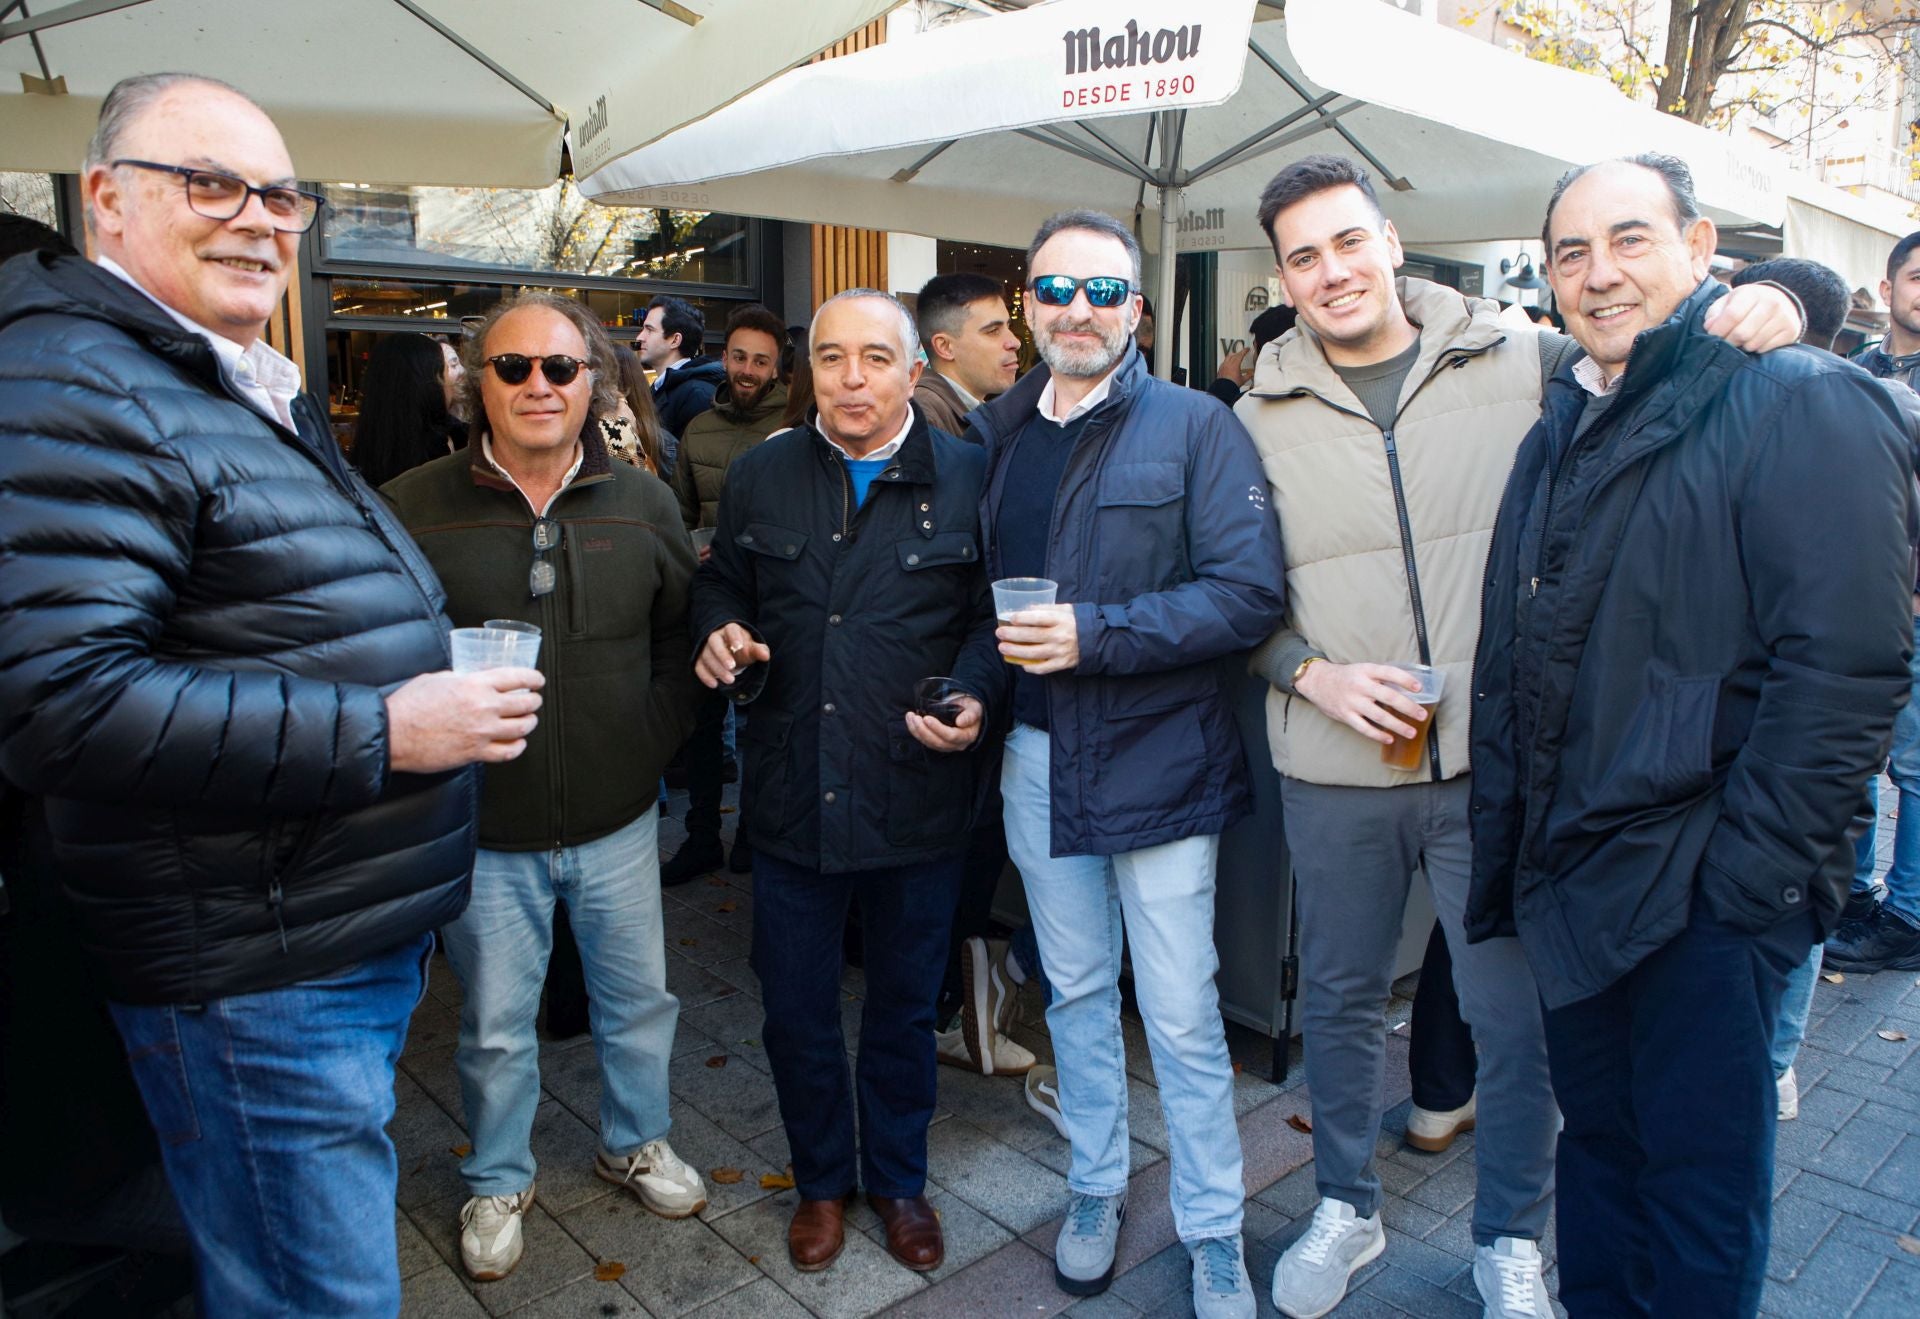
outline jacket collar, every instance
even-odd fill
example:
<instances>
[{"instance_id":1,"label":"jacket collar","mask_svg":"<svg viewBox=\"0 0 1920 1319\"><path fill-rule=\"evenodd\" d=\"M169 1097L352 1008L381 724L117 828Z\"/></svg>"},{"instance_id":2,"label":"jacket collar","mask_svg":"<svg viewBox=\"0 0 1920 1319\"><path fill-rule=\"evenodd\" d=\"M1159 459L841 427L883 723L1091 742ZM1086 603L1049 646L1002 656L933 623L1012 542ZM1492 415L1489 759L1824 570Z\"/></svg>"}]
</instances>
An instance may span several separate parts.
<instances>
[{"instance_id":1,"label":"jacket collar","mask_svg":"<svg viewBox=\"0 0 1920 1319\"><path fill-rule=\"evenodd\" d=\"M574 479L564 489L570 489L596 481L611 479L612 459L599 423L590 415L580 435L582 451L579 469ZM518 494L518 487L488 462L481 440L486 433L476 426L467 447L470 474L475 485Z\"/></svg>"},{"instance_id":2,"label":"jacket collar","mask_svg":"<svg viewBox=\"0 0 1920 1319\"><path fill-rule=\"evenodd\" d=\"M736 406L731 387L731 381L724 381L716 388L712 407L723 419L736 426L750 426L770 416L776 416L785 410L788 397L786 384L777 380L759 401L750 407Z\"/></svg>"},{"instance_id":3,"label":"jacket collar","mask_svg":"<svg viewBox=\"0 0 1920 1319\"><path fill-rule=\"evenodd\" d=\"M1418 354L1408 379L1425 380L1446 358L1478 353L1507 338L1507 328L1498 321L1499 305L1491 300L1469 297L1450 288L1416 277L1397 277L1394 285L1406 317L1420 330ZM1323 398L1358 401L1325 356L1324 344L1303 321L1264 350L1256 364L1252 391L1255 396L1276 397L1308 391Z\"/></svg>"},{"instance_id":4,"label":"jacket collar","mask_svg":"<svg viewBox=\"0 0 1920 1319\"><path fill-rule=\"evenodd\" d=\"M1008 437L1018 432L1038 410L1040 397L1051 378L1050 369L1043 362L1027 372L1004 394L978 408L970 415L990 439ZM1097 417L1126 404L1151 376L1137 346L1129 345L1125 356L1114 370L1108 398L1094 410L1092 416Z\"/></svg>"},{"instance_id":5,"label":"jacket collar","mask_svg":"<svg viewBox=\"0 0 1920 1319\"><path fill-rule=\"evenodd\" d=\"M904 441L891 462L875 477L875 481L929 485L934 482L937 469L932 441L932 430L919 406L909 403L912 425ZM810 409L802 424L809 435L817 459L830 465L836 460L844 461L844 454L826 440L819 428L817 407Z\"/></svg>"},{"instance_id":6,"label":"jacket collar","mask_svg":"<svg viewBox=\"0 0 1920 1319\"><path fill-rule=\"evenodd\" d=\"M6 264L5 276L0 279L0 324L37 311L82 316L112 324L141 342L151 352L205 383L211 390L224 391L224 380L218 358L208 341L182 326L147 294L83 257L37 252Z\"/></svg>"}]
</instances>

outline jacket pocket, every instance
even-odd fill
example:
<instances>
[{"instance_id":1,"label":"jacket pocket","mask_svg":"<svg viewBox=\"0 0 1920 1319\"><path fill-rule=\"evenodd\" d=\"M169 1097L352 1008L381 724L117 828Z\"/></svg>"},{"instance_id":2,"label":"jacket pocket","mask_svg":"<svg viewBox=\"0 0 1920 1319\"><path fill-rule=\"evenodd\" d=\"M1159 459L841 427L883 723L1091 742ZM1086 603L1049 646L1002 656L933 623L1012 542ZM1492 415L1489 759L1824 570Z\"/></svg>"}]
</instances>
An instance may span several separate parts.
<instances>
[{"instance_id":1,"label":"jacket pocket","mask_svg":"<svg viewBox=\"0 0 1920 1319\"><path fill-rule=\"evenodd\" d=\"M1717 675L1676 676L1655 671L1647 691L1633 711L1609 763L1594 804L1629 813L1648 808L1682 803L1710 788L1713 776L1712 738L1721 678Z\"/></svg>"},{"instance_id":2,"label":"jacket pocket","mask_svg":"<svg viewBox=\"0 0 1920 1319\"><path fill-rule=\"evenodd\" d=\"M900 567L908 572L940 567L971 567L979 562L979 553L976 538L971 532L943 532L926 537L911 537L898 543L896 547Z\"/></svg>"},{"instance_id":3,"label":"jacket pocket","mask_svg":"<svg viewBox=\"0 0 1920 1319\"><path fill-rule=\"evenodd\" d=\"M662 549L657 531L645 522L609 519L568 523L562 543L569 580L566 600L568 636L596 640L637 636L651 627L651 605L659 585Z\"/></svg>"},{"instance_id":4,"label":"jacket pocket","mask_svg":"<svg viewBox=\"0 0 1920 1319\"><path fill-rule=\"evenodd\" d=\"M756 708L748 715L740 732L745 762L744 771L754 785L747 802L749 813L746 821L750 832L777 839L787 832L791 774L789 765L792 716Z\"/></svg>"},{"instance_id":5,"label":"jacket pocket","mask_svg":"<svg viewBox=\"0 0 1920 1319\"><path fill-rule=\"evenodd\" d=\"M764 522L751 523L736 536L735 543L746 551L769 558L790 563L800 558L806 547L809 537L807 533Z\"/></svg>"},{"instance_id":6,"label":"jacket pocket","mask_svg":"<svg viewBox=\"0 0 1920 1319\"><path fill-rule=\"evenodd\" d=\"M1192 578L1186 540L1185 470L1176 462L1144 462L1116 465L1102 472L1096 492L1095 534L1099 579L1095 589L1104 595L1120 598L1171 587Z\"/></svg>"},{"instance_id":7,"label":"jacket pocket","mask_svg":"<svg viewBox=\"0 0 1920 1319\"><path fill-rule=\"evenodd\" d=\"M959 839L969 827L977 757L971 752L935 752L915 740L901 723L889 729L888 802L886 829L888 841L895 846L914 847L935 846Z\"/></svg>"}]
</instances>

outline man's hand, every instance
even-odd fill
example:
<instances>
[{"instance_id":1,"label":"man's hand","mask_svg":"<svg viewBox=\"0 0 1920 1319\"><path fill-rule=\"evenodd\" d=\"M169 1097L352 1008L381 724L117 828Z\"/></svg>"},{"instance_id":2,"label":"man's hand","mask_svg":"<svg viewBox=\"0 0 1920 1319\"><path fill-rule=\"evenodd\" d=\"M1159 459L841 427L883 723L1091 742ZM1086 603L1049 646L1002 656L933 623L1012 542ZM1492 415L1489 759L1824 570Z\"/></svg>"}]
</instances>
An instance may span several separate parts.
<instances>
[{"instance_id":1,"label":"man's hand","mask_svg":"<svg viewBox=\"0 0 1920 1319\"><path fill-rule=\"evenodd\" d=\"M708 562L711 557L712 552L711 543L696 546L697 563L703 565Z\"/></svg>"},{"instance_id":2,"label":"man's hand","mask_svg":"<svg viewBox=\"0 0 1920 1319\"><path fill-rule=\"evenodd\" d=\"M1022 663L1031 674L1042 675L1074 669L1079 662L1076 616L1072 605L1055 603L1027 608L1002 621L996 630L1001 655Z\"/></svg>"},{"instance_id":3,"label":"man's hand","mask_svg":"<svg viewBox=\"0 0 1920 1319\"><path fill-rule=\"evenodd\" d=\"M386 697L390 767L395 773L436 773L473 763L501 763L515 759L525 750L526 739L537 725L536 711L542 706L543 675L531 668L499 668L474 673L432 672L412 679Z\"/></svg>"},{"instance_id":4,"label":"man's hand","mask_svg":"<svg viewBox=\"0 0 1920 1319\"><path fill-rule=\"evenodd\" d=\"M710 634L695 664L696 675L709 689L733 685L738 672L756 662L767 662L770 658L770 649L765 644L755 641L745 627L737 623L728 623Z\"/></svg>"},{"instance_id":5,"label":"man's hand","mask_svg":"<svg viewBox=\"0 0 1920 1319\"><path fill-rule=\"evenodd\" d=\"M1765 352L1797 342L1805 327L1793 299L1779 289L1757 283L1734 288L1710 307L1702 323L1707 332L1723 339L1732 346L1750 352Z\"/></svg>"},{"instance_id":6,"label":"man's hand","mask_svg":"<svg viewBox=\"0 0 1920 1319\"><path fill-rule=\"evenodd\" d=\"M1395 715L1395 711L1410 720L1425 721L1427 714L1408 692L1420 690L1420 679L1407 671L1387 664L1371 663L1336 664L1322 659L1310 665L1295 684L1295 690L1330 717L1381 745L1391 745L1394 735L1412 738L1417 730Z\"/></svg>"},{"instance_id":7,"label":"man's hand","mask_svg":"<svg viewBox=\"0 0 1920 1319\"><path fill-rule=\"evenodd\" d=\"M952 727L937 719L910 712L905 715L906 728L915 739L934 751L953 752L966 750L978 740L983 727L984 711L980 701L971 696L962 694L948 698L959 704L961 709Z\"/></svg>"},{"instance_id":8,"label":"man's hand","mask_svg":"<svg viewBox=\"0 0 1920 1319\"><path fill-rule=\"evenodd\" d=\"M1237 387L1244 387L1251 378L1252 370L1247 364L1247 359L1252 351L1250 347L1244 347L1227 355L1222 361L1217 372L1217 378L1231 382Z\"/></svg>"}]
</instances>

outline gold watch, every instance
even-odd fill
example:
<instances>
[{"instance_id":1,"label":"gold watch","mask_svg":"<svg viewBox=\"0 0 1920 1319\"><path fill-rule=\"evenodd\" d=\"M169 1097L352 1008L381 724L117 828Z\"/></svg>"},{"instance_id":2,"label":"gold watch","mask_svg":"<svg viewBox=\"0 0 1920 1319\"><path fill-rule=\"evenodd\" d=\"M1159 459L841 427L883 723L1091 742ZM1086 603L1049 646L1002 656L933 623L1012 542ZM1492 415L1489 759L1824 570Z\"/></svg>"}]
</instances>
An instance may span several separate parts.
<instances>
[{"instance_id":1,"label":"gold watch","mask_svg":"<svg viewBox=\"0 0 1920 1319\"><path fill-rule=\"evenodd\" d=\"M1309 656L1300 663L1293 672L1290 684L1297 691L1301 679L1311 665L1322 660L1323 656Z\"/></svg>"}]
</instances>

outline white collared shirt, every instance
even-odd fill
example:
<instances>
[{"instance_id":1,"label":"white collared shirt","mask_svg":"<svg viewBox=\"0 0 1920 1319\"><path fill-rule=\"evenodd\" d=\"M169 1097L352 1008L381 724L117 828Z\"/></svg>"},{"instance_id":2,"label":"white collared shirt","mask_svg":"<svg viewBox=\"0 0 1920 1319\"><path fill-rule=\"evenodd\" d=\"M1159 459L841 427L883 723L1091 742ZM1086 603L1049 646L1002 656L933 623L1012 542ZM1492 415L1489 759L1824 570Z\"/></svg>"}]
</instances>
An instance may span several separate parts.
<instances>
[{"instance_id":1,"label":"white collared shirt","mask_svg":"<svg viewBox=\"0 0 1920 1319\"><path fill-rule=\"evenodd\" d=\"M531 498L513 475L493 458L490 433L483 433L481 437L481 452L484 459L492 469L511 483L523 497L537 517L544 517L554 501L578 476L584 461L584 445L576 444L576 457L559 485L543 507L535 508Z\"/></svg>"},{"instance_id":2,"label":"white collared shirt","mask_svg":"<svg viewBox=\"0 0 1920 1319\"><path fill-rule=\"evenodd\" d=\"M1602 397L1616 392L1624 379L1624 370L1617 374L1610 383L1606 380L1601 366L1591 357L1582 355L1573 365L1571 371L1576 381L1590 395Z\"/></svg>"},{"instance_id":3,"label":"white collared shirt","mask_svg":"<svg viewBox=\"0 0 1920 1319\"><path fill-rule=\"evenodd\" d=\"M296 430L290 405L302 388L299 367L258 337L246 348L224 336L212 332L153 295L126 270L108 256L97 257L97 264L135 288L184 328L206 340L217 355L224 377L248 404L289 430Z\"/></svg>"},{"instance_id":4,"label":"white collared shirt","mask_svg":"<svg viewBox=\"0 0 1920 1319\"><path fill-rule=\"evenodd\" d=\"M687 364L692 358L684 357L662 367L654 379L652 387L656 393L663 388L670 372Z\"/></svg>"},{"instance_id":5,"label":"white collared shirt","mask_svg":"<svg viewBox=\"0 0 1920 1319\"><path fill-rule=\"evenodd\" d=\"M819 422L817 416L814 423L815 428L826 441L850 461L879 461L891 458L898 453L912 429L915 417L910 406L904 423L892 440L861 457L857 457L833 439Z\"/></svg>"},{"instance_id":6,"label":"white collared shirt","mask_svg":"<svg viewBox=\"0 0 1920 1319\"><path fill-rule=\"evenodd\" d=\"M1038 410L1042 417L1063 427L1104 402L1108 396L1118 368L1117 364L1063 417L1055 416L1056 400L1054 379L1050 376L1042 391L1037 404Z\"/></svg>"},{"instance_id":7,"label":"white collared shirt","mask_svg":"<svg viewBox=\"0 0 1920 1319\"><path fill-rule=\"evenodd\" d=\"M954 392L962 404L962 416L983 405L983 401L973 395L956 378L940 373L943 379Z\"/></svg>"}]
</instances>

